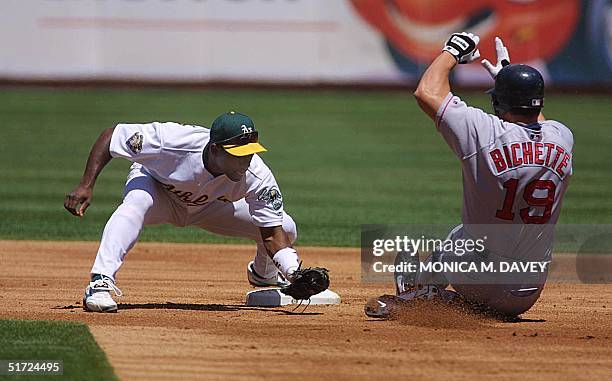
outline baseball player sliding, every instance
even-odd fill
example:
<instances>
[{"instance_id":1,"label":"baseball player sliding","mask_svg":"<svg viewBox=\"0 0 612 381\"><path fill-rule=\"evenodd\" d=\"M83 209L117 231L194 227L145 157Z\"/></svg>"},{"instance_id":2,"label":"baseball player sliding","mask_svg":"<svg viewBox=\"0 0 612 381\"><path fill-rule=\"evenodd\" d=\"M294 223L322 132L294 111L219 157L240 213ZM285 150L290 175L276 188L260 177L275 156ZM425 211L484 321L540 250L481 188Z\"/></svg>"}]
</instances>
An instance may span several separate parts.
<instances>
[{"instance_id":1,"label":"baseball player sliding","mask_svg":"<svg viewBox=\"0 0 612 381\"><path fill-rule=\"evenodd\" d=\"M100 312L115 312L118 308L110 293L121 296L121 292L115 284L116 275L130 249L134 246L144 225L171 223L176 226L196 226L221 235L250 238L258 244L254 260L247 265L248 282L255 287L280 286L283 293L298 299L305 299L326 289L329 285L327 270L320 268L301 269L298 254L292 246L297 237L296 223L283 209L282 195L271 171L257 154L267 150L258 142L258 133L251 118L243 114L231 111L216 118L210 128L174 123L121 124L103 131L92 147L80 184L66 196L64 206L73 215L82 217L91 202L96 179L111 158L120 157L133 161L125 186L123 201L107 222L91 272L91 281L85 291L83 306L86 310Z\"/></svg>"},{"instance_id":2,"label":"baseball player sliding","mask_svg":"<svg viewBox=\"0 0 612 381\"><path fill-rule=\"evenodd\" d=\"M550 263L553 243L553 229L559 217L562 202L572 171L573 136L570 130L559 122L545 119L541 111L544 104L544 82L540 73L530 66L510 64L510 58L502 40L496 37L497 64L484 60L482 64L495 80L495 87L489 91L494 114L470 107L450 91L449 74L457 64L467 64L479 58L479 37L469 33L455 33L446 43L441 53L428 68L421 79L415 94L419 106L434 122L437 129L461 163L463 182L462 224L451 231L447 239L456 242L473 238L483 238L485 251L472 251L460 256L449 250L434 250L425 263L453 264L511 263L519 270L524 263ZM494 267L483 272L463 271L395 271L396 295L370 300L365 307L366 316L387 318L398 306L411 300L436 298L464 303L507 316L516 316L530 309L538 299L546 281L547 271L517 271L513 274L502 273ZM395 264L414 262L414 256L401 252L396 256ZM451 284L454 291L446 289Z\"/></svg>"}]
</instances>

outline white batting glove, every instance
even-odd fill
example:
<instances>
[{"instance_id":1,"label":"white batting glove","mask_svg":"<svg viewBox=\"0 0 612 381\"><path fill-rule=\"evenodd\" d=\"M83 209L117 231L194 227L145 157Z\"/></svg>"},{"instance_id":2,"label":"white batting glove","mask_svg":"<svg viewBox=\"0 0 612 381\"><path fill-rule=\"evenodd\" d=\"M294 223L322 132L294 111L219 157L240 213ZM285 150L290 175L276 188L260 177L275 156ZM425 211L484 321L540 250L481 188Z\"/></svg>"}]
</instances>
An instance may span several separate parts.
<instances>
[{"instance_id":1,"label":"white batting glove","mask_svg":"<svg viewBox=\"0 0 612 381\"><path fill-rule=\"evenodd\" d=\"M446 42L443 50L451 54L456 59L459 64L464 64L472 62L480 57L480 53L477 46L480 40L478 36L471 33L461 32L463 33L454 33Z\"/></svg>"},{"instance_id":2,"label":"white batting glove","mask_svg":"<svg viewBox=\"0 0 612 381\"><path fill-rule=\"evenodd\" d=\"M495 40L497 60L497 64L495 66L490 63L487 59L484 59L480 62L483 66L489 73L492 77L494 79L502 68L510 64L510 59L508 51L499 37L496 37Z\"/></svg>"}]
</instances>

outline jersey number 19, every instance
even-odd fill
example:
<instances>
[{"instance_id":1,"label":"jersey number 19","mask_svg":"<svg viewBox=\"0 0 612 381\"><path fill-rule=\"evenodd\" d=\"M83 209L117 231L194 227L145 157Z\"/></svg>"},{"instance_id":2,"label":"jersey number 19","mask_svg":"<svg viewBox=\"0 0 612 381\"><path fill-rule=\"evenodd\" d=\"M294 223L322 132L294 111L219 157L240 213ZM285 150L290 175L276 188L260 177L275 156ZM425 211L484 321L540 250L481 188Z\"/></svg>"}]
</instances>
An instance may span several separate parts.
<instances>
[{"instance_id":1,"label":"jersey number 19","mask_svg":"<svg viewBox=\"0 0 612 381\"><path fill-rule=\"evenodd\" d=\"M529 206L540 207L544 207L543 215L529 215L530 207L520 209L520 217L525 224L545 224L550 219L553 205L556 187L555 183L550 180L542 180L538 179L530 182L525 188L523 194L523 198ZM497 210L496 217L505 220L513 220L515 215L512 211L516 195L519 180L512 178L503 183L503 187L506 189L506 193L502 209ZM537 190L547 190L547 197L535 197L533 193Z\"/></svg>"}]
</instances>

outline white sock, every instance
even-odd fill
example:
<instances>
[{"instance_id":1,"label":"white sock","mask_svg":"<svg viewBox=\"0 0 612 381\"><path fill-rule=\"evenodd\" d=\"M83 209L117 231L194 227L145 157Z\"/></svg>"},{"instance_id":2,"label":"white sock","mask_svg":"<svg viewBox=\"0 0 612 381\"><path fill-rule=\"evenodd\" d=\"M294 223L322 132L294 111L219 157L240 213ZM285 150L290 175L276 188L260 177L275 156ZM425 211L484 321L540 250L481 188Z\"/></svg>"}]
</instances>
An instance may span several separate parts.
<instances>
[{"instance_id":1,"label":"white sock","mask_svg":"<svg viewBox=\"0 0 612 381\"><path fill-rule=\"evenodd\" d=\"M278 251L273 257L273 261L278 268L282 274L287 280L291 281L292 275L299 267L299 258L297 253L295 249L288 247Z\"/></svg>"}]
</instances>

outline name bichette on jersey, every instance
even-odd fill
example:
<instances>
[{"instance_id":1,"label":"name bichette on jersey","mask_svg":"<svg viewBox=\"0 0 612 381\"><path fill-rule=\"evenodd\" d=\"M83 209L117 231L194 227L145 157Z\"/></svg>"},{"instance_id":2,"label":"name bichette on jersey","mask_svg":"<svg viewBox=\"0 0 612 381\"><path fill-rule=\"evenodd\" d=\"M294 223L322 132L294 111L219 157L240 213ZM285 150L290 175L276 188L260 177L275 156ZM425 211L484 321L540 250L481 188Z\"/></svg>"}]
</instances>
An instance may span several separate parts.
<instances>
[{"instance_id":1,"label":"name bichette on jersey","mask_svg":"<svg viewBox=\"0 0 612 381\"><path fill-rule=\"evenodd\" d=\"M566 171L572 159L572 154L562 147L555 143L529 141L527 142L518 142L502 146L501 148L497 147L489 151L489 155L493 162L498 175L499 174L524 166L538 166L545 167L551 170L562 179L567 175Z\"/></svg>"}]
</instances>

